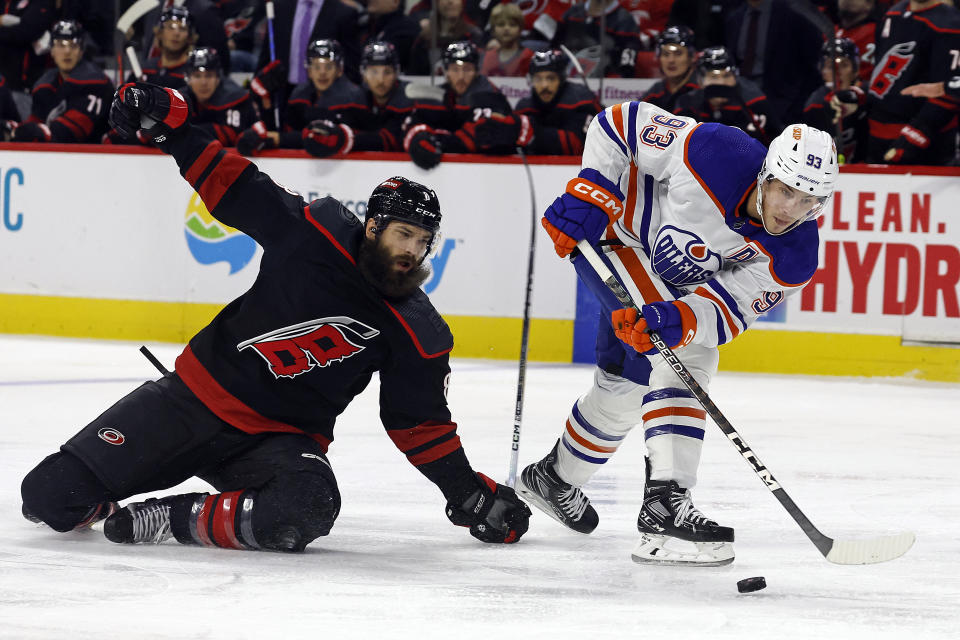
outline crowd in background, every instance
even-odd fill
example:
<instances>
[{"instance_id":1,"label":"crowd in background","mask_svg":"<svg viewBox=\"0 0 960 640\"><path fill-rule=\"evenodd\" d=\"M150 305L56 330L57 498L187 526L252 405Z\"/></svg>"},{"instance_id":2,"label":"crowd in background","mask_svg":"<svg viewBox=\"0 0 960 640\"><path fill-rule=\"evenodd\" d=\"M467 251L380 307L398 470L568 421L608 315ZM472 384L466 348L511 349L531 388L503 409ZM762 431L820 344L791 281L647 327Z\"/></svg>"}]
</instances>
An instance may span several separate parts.
<instances>
[{"instance_id":1,"label":"crowd in background","mask_svg":"<svg viewBox=\"0 0 960 640\"><path fill-rule=\"evenodd\" d=\"M110 128L107 117L115 88L128 81L147 81L184 92L194 121L222 143L250 156L270 148L298 148L320 158L360 151L406 151L420 167L435 167L446 153L507 154L521 147L529 154L579 155L590 119L603 107L594 92L602 78L655 78L642 99L676 114L739 127L766 144L789 123L805 122L833 134L845 163L957 164L957 117L960 110L960 11L948 0L628 0L417 0L275 0L275 17L268 22L263 0L159 0L122 35L116 31L117 20L135 3L125 0L0 0L0 127L5 141L148 144L123 138ZM526 77L531 95L512 106L488 77ZM408 76L433 76L433 82L408 82Z\"/></svg>"}]
</instances>

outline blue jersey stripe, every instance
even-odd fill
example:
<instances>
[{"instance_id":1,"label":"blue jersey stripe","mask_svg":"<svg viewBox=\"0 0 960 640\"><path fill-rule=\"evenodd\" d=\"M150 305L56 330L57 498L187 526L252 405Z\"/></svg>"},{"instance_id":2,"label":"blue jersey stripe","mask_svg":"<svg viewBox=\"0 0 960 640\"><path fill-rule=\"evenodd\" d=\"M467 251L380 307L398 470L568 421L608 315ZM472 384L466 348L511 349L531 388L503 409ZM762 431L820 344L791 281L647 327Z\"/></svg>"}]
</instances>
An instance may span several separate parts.
<instances>
[{"instance_id":1,"label":"blue jersey stripe","mask_svg":"<svg viewBox=\"0 0 960 640\"><path fill-rule=\"evenodd\" d=\"M651 402L668 399L677 398L693 398L695 397L692 392L687 389L677 388L664 388L651 391L644 396L642 402L644 404Z\"/></svg>"},{"instance_id":2,"label":"blue jersey stripe","mask_svg":"<svg viewBox=\"0 0 960 640\"><path fill-rule=\"evenodd\" d=\"M704 429L683 425L663 425L650 428L645 430L645 439L649 439L656 436L669 434L686 436L691 438L703 440L705 432Z\"/></svg>"},{"instance_id":3,"label":"blue jersey stripe","mask_svg":"<svg viewBox=\"0 0 960 640\"><path fill-rule=\"evenodd\" d=\"M561 441L567 450L571 452L575 456L581 459L594 464L603 464L610 458L599 458L586 455L572 446L567 441L565 434Z\"/></svg>"},{"instance_id":4,"label":"blue jersey stripe","mask_svg":"<svg viewBox=\"0 0 960 640\"><path fill-rule=\"evenodd\" d=\"M718 336L718 345L723 344L727 342L725 327L725 321L716 305L712 305L715 311L716 317L716 324Z\"/></svg>"},{"instance_id":5,"label":"blue jersey stripe","mask_svg":"<svg viewBox=\"0 0 960 640\"><path fill-rule=\"evenodd\" d=\"M576 403L573 406L572 413L579 425L586 431L592 435L602 440L615 442L623 440L626 436L616 436L605 433L590 424L581 414Z\"/></svg>"},{"instance_id":6,"label":"blue jersey stripe","mask_svg":"<svg viewBox=\"0 0 960 640\"><path fill-rule=\"evenodd\" d=\"M640 229L640 240L645 254L649 256L651 252L648 240L649 230L652 213L654 179L652 175L647 174L643 174L644 188L644 199Z\"/></svg>"},{"instance_id":7,"label":"blue jersey stripe","mask_svg":"<svg viewBox=\"0 0 960 640\"><path fill-rule=\"evenodd\" d=\"M636 125L639 103L635 101L630 103L628 112L629 116L627 126L627 139L628 145L635 158L637 153L637 144Z\"/></svg>"},{"instance_id":8,"label":"blue jersey stripe","mask_svg":"<svg viewBox=\"0 0 960 640\"><path fill-rule=\"evenodd\" d=\"M714 280L711 280L706 283L708 287L716 292L722 299L729 309L740 322L743 329L746 329L746 323L739 309L735 299L733 298L725 288Z\"/></svg>"},{"instance_id":9,"label":"blue jersey stripe","mask_svg":"<svg viewBox=\"0 0 960 640\"><path fill-rule=\"evenodd\" d=\"M625 157L629 159L630 155L625 146L611 126L606 117L606 111L601 111L597 118L600 125L603 130L608 136L612 140L617 143Z\"/></svg>"}]
</instances>

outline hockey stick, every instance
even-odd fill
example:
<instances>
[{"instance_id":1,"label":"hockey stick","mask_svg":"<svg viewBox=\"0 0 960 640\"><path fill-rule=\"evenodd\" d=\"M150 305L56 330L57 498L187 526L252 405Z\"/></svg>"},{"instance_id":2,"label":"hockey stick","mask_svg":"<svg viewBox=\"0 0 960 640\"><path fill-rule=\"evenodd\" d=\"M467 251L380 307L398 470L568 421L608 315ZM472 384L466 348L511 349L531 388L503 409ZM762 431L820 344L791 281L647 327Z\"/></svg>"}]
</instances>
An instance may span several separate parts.
<instances>
[{"instance_id":1,"label":"hockey stick","mask_svg":"<svg viewBox=\"0 0 960 640\"><path fill-rule=\"evenodd\" d=\"M582 66L571 50L561 43L559 47L561 50L568 58L578 73L584 85L590 92L594 94L600 104L603 104L600 99L600 95L592 90L588 82Z\"/></svg>"},{"instance_id":2,"label":"hockey stick","mask_svg":"<svg viewBox=\"0 0 960 640\"><path fill-rule=\"evenodd\" d=\"M827 560L837 564L871 564L892 560L905 554L915 541L915 535L911 532L860 540L836 540L821 533L800 509L747 444L657 332L648 330L651 342L696 398L717 425L734 445L740 454ZM587 240L578 242L577 247L606 286L626 308L640 309Z\"/></svg>"},{"instance_id":3,"label":"hockey stick","mask_svg":"<svg viewBox=\"0 0 960 640\"><path fill-rule=\"evenodd\" d=\"M266 11L270 56L271 62L276 60L274 32L274 4L272 0L267 0L266 5ZM273 98L273 108L276 131L280 132L280 119L279 106L275 95Z\"/></svg>"},{"instance_id":4,"label":"hockey stick","mask_svg":"<svg viewBox=\"0 0 960 640\"><path fill-rule=\"evenodd\" d=\"M132 43L127 42L127 32L135 22L151 11L160 6L160 0L137 0L134 4L130 6L118 20L115 28L121 33L126 43L125 52L128 58L130 65L135 77L138 81L142 79L142 69L140 66L137 55Z\"/></svg>"},{"instance_id":5,"label":"hockey stick","mask_svg":"<svg viewBox=\"0 0 960 640\"><path fill-rule=\"evenodd\" d=\"M536 207L534 186L532 173L522 147L517 147L517 151L523 162L526 173L530 191L531 211L531 233L528 252L528 258L525 299L524 304L519 367L510 462L507 485L512 488L516 483L525 385L525 374L528 352L530 313L534 268L538 212Z\"/></svg>"},{"instance_id":6,"label":"hockey stick","mask_svg":"<svg viewBox=\"0 0 960 640\"><path fill-rule=\"evenodd\" d=\"M165 368L164 366L154 355L146 346L141 346L140 351L148 360L152 364L156 367L161 374L165 376L170 375L170 371Z\"/></svg>"}]
</instances>

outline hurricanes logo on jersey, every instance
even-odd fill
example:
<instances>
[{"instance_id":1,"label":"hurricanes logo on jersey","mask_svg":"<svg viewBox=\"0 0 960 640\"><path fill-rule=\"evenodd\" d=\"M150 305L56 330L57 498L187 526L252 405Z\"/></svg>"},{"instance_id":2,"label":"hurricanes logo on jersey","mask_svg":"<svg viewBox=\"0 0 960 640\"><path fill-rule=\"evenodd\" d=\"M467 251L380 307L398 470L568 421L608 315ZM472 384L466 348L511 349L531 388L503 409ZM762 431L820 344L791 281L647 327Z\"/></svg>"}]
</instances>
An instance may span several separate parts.
<instances>
[{"instance_id":1,"label":"hurricanes logo on jersey","mask_svg":"<svg viewBox=\"0 0 960 640\"><path fill-rule=\"evenodd\" d=\"M875 67L871 80L869 92L879 98L884 98L903 73L914 57L914 52L916 45L915 40L895 45L889 50Z\"/></svg>"},{"instance_id":2,"label":"hurricanes logo on jersey","mask_svg":"<svg viewBox=\"0 0 960 640\"><path fill-rule=\"evenodd\" d=\"M658 233L651 256L652 267L663 280L677 286L683 286L703 282L712 277L722 267L722 257L710 249L704 241L695 234L667 224Z\"/></svg>"},{"instance_id":3,"label":"hurricanes logo on jersey","mask_svg":"<svg viewBox=\"0 0 960 640\"><path fill-rule=\"evenodd\" d=\"M349 317L338 316L317 319L275 330L243 342L237 345L238 351L249 348L253 350L264 359L275 378L291 378L311 370L315 367L325 367L333 363L340 362L363 350L360 340L368 340L378 335L379 331Z\"/></svg>"}]
</instances>

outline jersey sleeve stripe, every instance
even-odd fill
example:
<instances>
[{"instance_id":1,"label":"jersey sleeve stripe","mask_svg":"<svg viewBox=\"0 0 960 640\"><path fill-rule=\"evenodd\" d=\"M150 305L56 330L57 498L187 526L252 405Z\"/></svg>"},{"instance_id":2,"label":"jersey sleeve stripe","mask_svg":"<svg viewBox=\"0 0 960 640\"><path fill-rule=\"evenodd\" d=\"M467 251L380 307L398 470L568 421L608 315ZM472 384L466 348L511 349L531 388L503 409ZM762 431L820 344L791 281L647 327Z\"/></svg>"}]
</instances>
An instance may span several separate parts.
<instances>
[{"instance_id":1,"label":"jersey sleeve stripe","mask_svg":"<svg viewBox=\"0 0 960 640\"><path fill-rule=\"evenodd\" d=\"M222 148L217 142L210 142L188 169L184 175L185 179L195 188L196 188L200 178L215 157Z\"/></svg>"},{"instance_id":2,"label":"jersey sleeve stripe","mask_svg":"<svg viewBox=\"0 0 960 640\"><path fill-rule=\"evenodd\" d=\"M418 466L430 463L438 460L462 448L461 442L459 436L455 435L452 438L425 451L412 456L408 455L408 460L413 466Z\"/></svg>"},{"instance_id":3,"label":"jersey sleeve stripe","mask_svg":"<svg viewBox=\"0 0 960 640\"><path fill-rule=\"evenodd\" d=\"M427 354L412 329L397 310L387 302L383 301L397 318L410 337L422 358L430 359L442 356L450 352L453 347L444 350L433 354Z\"/></svg>"},{"instance_id":4,"label":"jersey sleeve stripe","mask_svg":"<svg viewBox=\"0 0 960 640\"><path fill-rule=\"evenodd\" d=\"M601 128L607 136L617 144L625 157L629 158L630 155L626 147L621 140L612 129L608 120L606 111L602 111L597 117L597 120Z\"/></svg>"},{"instance_id":5,"label":"jersey sleeve stripe","mask_svg":"<svg viewBox=\"0 0 960 640\"><path fill-rule=\"evenodd\" d=\"M740 330L731 315L730 311L725 304L710 291L702 286L694 290L694 294L702 297L708 300L714 304L721 315L720 319L722 325L726 326L730 330L731 340L739 334Z\"/></svg>"},{"instance_id":6,"label":"jersey sleeve stripe","mask_svg":"<svg viewBox=\"0 0 960 640\"><path fill-rule=\"evenodd\" d=\"M634 222L634 215L636 207L636 199L637 185L638 169L635 163L631 161L628 171L628 184L625 204L625 212L621 222L627 229L632 231Z\"/></svg>"},{"instance_id":7,"label":"jersey sleeve stripe","mask_svg":"<svg viewBox=\"0 0 960 640\"><path fill-rule=\"evenodd\" d=\"M53 121L62 125L71 132L77 141L82 140L85 136L83 130L75 123L63 116Z\"/></svg>"},{"instance_id":8,"label":"jersey sleeve stripe","mask_svg":"<svg viewBox=\"0 0 960 640\"><path fill-rule=\"evenodd\" d=\"M449 422L426 421L412 428L388 429L387 433L398 449L405 454L410 455L421 453L429 448L431 444L441 440L445 441L456 432L456 424Z\"/></svg>"},{"instance_id":9,"label":"jersey sleeve stripe","mask_svg":"<svg viewBox=\"0 0 960 640\"><path fill-rule=\"evenodd\" d=\"M633 155L636 156L637 148L637 134L636 130L637 118L637 114L639 106L638 102L634 101L629 103L627 126L627 137L628 147Z\"/></svg>"},{"instance_id":10,"label":"jersey sleeve stripe","mask_svg":"<svg viewBox=\"0 0 960 640\"><path fill-rule=\"evenodd\" d=\"M706 286L713 290L723 301L726 306L739 322L740 326L744 330L747 324L742 314L736 301L730 293L720 284L714 280L706 282Z\"/></svg>"},{"instance_id":11,"label":"jersey sleeve stripe","mask_svg":"<svg viewBox=\"0 0 960 640\"><path fill-rule=\"evenodd\" d=\"M641 295L644 303L648 304L659 301L663 301L663 296L656 287L645 267L632 248L626 248L614 252L614 253L629 275Z\"/></svg>"},{"instance_id":12,"label":"jersey sleeve stripe","mask_svg":"<svg viewBox=\"0 0 960 640\"><path fill-rule=\"evenodd\" d=\"M624 132L624 128L622 108L623 104L616 104L611 109L611 113L613 120L614 127L618 133L621 140L626 141L626 137Z\"/></svg>"},{"instance_id":13,"label":"jersey sleeve stripe","mask_svg":"<svg viewBox=\"0 0 960 640\"><path fill-rule=\"evenodd\" d=\"M212 213L229 188L246 168L252 165L249 161L233 153L223 155L223 156L200 186L198 192L208 210Z\"/></svg>"}]
</instances>

